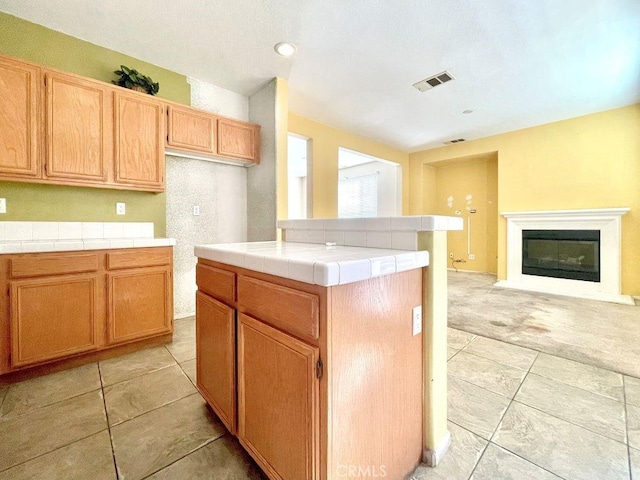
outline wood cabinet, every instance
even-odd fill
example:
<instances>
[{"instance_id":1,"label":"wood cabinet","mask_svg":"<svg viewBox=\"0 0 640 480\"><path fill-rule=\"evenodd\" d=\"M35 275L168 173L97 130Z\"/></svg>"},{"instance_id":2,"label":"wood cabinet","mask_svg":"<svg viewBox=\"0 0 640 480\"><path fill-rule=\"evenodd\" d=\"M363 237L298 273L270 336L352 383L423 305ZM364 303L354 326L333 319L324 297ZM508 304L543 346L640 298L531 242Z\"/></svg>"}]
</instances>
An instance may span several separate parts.
<instances>
[{"instance_id":1,"label":"wood cabinet","mask_svg":"<svg viewBox=\"0 0 640 480\"><path fill-rule=\"evenodd\" d=\"M198 290L196 320L198 387L207 401L222 418L220 403L215 396L226 396L225 416L236 416L236 430L230 429L271 480L346 478L351 470L353 478L370 477L404 478L418 465L422 454L422 396L423 392L422 337L412 333L412 309L422 303L423 285L422 268L345 285L320 287L207 260L200 258L197 267ZM229 415L230 382L234 375L237 400ZM233 323L236 327L235 364L233 358Z\"/></svg>"},{"instance_id":2,"label":"wood cabinet","mask_svg":"<svg viewBox=\"0 0 640 480\"><path fill-rule=\"evenodd\" d=\"M11 282L11 352L12 364L17 367L38 363L84 352L98 348L99 334L99 303L98 280L96 274L77 274L55 277L21 280Z\"/></svg>"},{"instance_id":3,"label":"wood cabinet","mask_svg":"<svg viewBox=\"0 0 640 480\"><path fill-rule=\"evenodd\" d=\"M311 480L319 478L318 424L319 418L319 380L317 376L318 348L311 346L248 316L240 314L238 330L238 394L239 440L272 478Z\"/></svg>"},{"instance_id":4,"label":"wood cabinet","mask_svg":"<svg viewBox=\"0 0 640 480\"><path fill-rule=\"evenodd\" d=\"M260 127L256 125L225 118L219 118L217 124L218 142L217 149L217 153L222 156L243 159L253 161L259 164L260 158Z\"/></svg>"},{"instance_id":5,"label":"wood cabinet","mask_svg":"<svg viewBox=\"0 0 640 480\"><path fill-rule=\"evenodd\" d=\"M0 376L31 367L96 354L128 344L142 343L148 339L170 337L173 327L172 247L154 247L111 250L0 255L0 288L5 288L8 300L0 311Z\"/></svg>"},{"instance_id":6,"label":"wood cabinet","mask_svg":"<svg viewBox=\"0 0 640 480\"><path fill-rule=\"evenodd\" d=\"M99 82L86 80L78 77L47 71L45 75L46 87L46 145L45 178L57 179L70 183L105 183L112 164L113 128L112 112L113 100L113 89Z\"/></svg>"},{"instance_id":7,"label":"wood cabinet","mask_svg":"<svg viewBox=\"0 0 640 480\"><path fill-rule=\"evenodd\" d=\"M41 90L40 89L41 69L36 66L5 57L0 57L0 178L20 180L26 178L36 179L41 176L39 157L42 134L40 127Z\"/></svg>"},{"instance_id":8,"label":"wood cabinet","mask_svg":"<svg viewBox=\"0 0 640 480\"><path fill-rule=\"evenodd\" d=\"M161 101L132 93L117 91L115 95L115 183L133 186L137 189L156 191L163 191L165 183L164 176L164 107Z\"/></svg>"},{"instance_id":9,"label":"wood cabinet","mask_svg":"<svg viewBox=\"0 0 640 480\"><path fill-rule=\"evenodd\" d=\"M196 297L196 314L199 320L196 325L196 348L197 352L196 375L198 388L206 400L212 407L226 427L232 433L236 433L236 322L234 309L198 291Z\"/></svg>"},{"instance_id":10,"label":"wood cabinet","mask_svg":"<svg viewBox=\"0 0 640 480\"><path fill-rule=\"evenodd\" d=\"M216 116L198 111L194 109L172 105L167 105L167 145L171 147L177 148L188 151L195 151L207 154L216 154Z\"/></svg>"}]
</instances>

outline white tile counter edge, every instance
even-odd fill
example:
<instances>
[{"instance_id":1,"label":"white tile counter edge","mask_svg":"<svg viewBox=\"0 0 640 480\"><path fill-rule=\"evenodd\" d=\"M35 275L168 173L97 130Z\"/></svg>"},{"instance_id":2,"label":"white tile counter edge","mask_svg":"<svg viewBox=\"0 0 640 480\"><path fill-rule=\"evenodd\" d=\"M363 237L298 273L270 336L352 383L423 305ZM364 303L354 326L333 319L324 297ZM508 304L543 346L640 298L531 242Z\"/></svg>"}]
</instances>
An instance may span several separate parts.
<instances>
[{"instance_id":1,"label":"white tile counter edge","mask_svg":"<svg viewBox=\"0 0 640 480\"><path fill-rule=\"evenodd\" d=\"M40 241L0 241L0 254L35 253L67 251L86 250L118 249L125 248L159 247L168 246L175 246L176 242L174 238L119 238L115 239L93 239L89 240L75 239L56 240L48 241L44 240Z\"/></svg>"},{"instance_id":2,"label":"white tile counter edge","mask_svg":"<svg viewBox=\"0 0 640 480\"><path fill-rule=\"evenodd\" d=\"M329 246L303 243L270 241L272 242L258 242L194 246L194 252L197 257L306 283L327 286L346 284L376 277L429 266L429 251L410 251L342 246Z\"/></svg>"}]
</instances>

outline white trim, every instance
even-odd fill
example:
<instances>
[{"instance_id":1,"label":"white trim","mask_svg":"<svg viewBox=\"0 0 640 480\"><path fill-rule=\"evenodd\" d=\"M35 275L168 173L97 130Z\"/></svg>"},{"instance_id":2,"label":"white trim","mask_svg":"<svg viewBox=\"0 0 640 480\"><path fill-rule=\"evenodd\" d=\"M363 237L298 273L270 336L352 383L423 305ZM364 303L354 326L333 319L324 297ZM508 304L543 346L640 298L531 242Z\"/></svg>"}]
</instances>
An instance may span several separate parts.
<instances>
[{"instance_id":1,"label":"white trim","mask_svg":"<svg viewBox=\"0 0 640 480\"><path fill-rule=\"evenodd\" d=\"M451 444L451 435L449 431L446 431L445 435L444 435L435 449L425 449L423 453L423 462L427 465L431 467L436 467L441 461L448 450Z\"/></svg>"},{"instance_id":2,"label":"white trim","mask_svg":"<svg viewBox=\"0 0 640 480\"><path fill-rule=\"evenodd\" d=\"M507 279L496 283L496 286L593 299L626 304L634 304L630 296L621 294L621 216L630 210L629 208L608 208L603 209L513 212L502 213L507 219ZM600 244L600 282L591 282L522 274L522 233L523 229L544 230L599 230L601 235Z\"/></svg>"}]
</instances>

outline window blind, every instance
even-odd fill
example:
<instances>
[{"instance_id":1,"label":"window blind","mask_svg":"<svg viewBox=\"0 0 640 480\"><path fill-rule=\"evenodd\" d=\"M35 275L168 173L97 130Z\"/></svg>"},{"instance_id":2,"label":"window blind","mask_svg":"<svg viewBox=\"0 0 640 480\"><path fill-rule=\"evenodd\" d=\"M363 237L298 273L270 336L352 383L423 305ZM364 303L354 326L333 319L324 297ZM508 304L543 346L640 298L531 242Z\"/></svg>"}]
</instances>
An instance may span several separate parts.
<instances>
[{"instance_id":1,"label":"window blind","mask_svg":"<svg viewBox=\"0 0 640 480\"><path fill-rule=\"evenodd\" d=\"M377 217L378 189L378 174L369 174L355 177L348 177L339 180L338 187L338 218L344 218Z\"/></svg>"}]
</instances>

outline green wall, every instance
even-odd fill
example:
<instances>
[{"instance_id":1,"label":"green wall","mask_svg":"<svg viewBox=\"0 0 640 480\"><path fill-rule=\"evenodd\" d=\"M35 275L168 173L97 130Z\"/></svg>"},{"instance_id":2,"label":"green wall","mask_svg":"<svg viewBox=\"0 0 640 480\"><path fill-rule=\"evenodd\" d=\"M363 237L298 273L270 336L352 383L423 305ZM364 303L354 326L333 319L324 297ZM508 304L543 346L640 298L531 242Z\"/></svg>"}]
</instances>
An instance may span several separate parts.
<instances>
[{"instance_id":1,"label":"green wall","mask_svg":"<svg viewBox=\"0 0 640 480\"><path fill-rule=\"evenodd\" d=\"M164 236L166 231L166 202L164 193L158 194L143 192L11 182L0 182L0 198L7 199L7 214L0 214L0 221L100 221L155 222L155 236ZM107 82L116 78L113 72L122 64L138 70L160 83L159 97L190 105L190 88L185 76L21 19L0 12L0 53L12 56L43 65ZM128 211L125 216L115 216L115 202L126 202Z\"/></svg>"}]
</instances>

